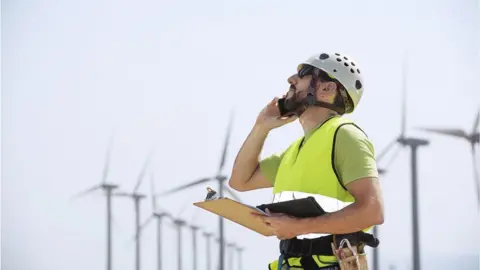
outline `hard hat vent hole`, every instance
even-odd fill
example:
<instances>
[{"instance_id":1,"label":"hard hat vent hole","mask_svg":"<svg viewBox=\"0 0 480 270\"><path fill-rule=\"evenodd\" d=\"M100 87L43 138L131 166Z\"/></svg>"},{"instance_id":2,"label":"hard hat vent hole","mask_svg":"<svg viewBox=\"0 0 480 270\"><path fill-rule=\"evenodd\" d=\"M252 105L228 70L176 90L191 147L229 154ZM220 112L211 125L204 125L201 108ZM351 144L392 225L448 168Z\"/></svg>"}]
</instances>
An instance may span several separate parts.
<instances>
[{"instance_id":1,"label":"hard hat vent hole","mask_svg":"<svg viewBox=\"0 0 480 270\"><path fill-rule=\"evenodd\" d=\"M340 58L335 59L339 62L341 62L343 60Z\"/></svg>"},{"instance_id":2,"label":"hard hat vent hole","mask_svg":"<svg viewBox=\"0 0 480 270\"><path fill-rule=\"evenodd\" d=\"M362 87L362 85L360 81L358 80L356 80L355 86L357 90L360 90Z\"/></svg>"},{"instance_id":3,"label":"hard hat vent hole","mask_svg":"<svg viewBox=\"0 0 480 270\"><path fill-rule=\"evenodd\" d=\"M324 60L329 58L329 55L325 53L322 53L319 57L319 59Z\"/></svg>"},{"instance_id":4,"label":"hard hat vent hole","mask_svg":"<svg viewBox=\"0 0 480 270\"><path fill-rule=\"evenodd\" d=\"M350 63L352 64L350 65L355 66L355 63L353 62Z\"/></svg>"},{"instance_id":5,"label":"hard hat vent hole","mask_svg":"<svg viewBox=\"0 0 480 270\"><path fill-rule=\"evenodd\" d=\"M358 69L357 70L357 71L360 75L360 70Z\"/></svg>"},{"instance_id":6,"label":"hard hat vent hole","mask_svg":"<svg viewBox=\"0 0 480 270\"><path fill-rule=\"evenodd\" d=\"M333 69L333 72L337 72L337 69Z\"/></svg>"},{"instance_id":7,"label":"hard hat vent hole","mask_svg":"<svg viewBox=\"0 0 480 270\"><path fill-rule=\"evenodd\" d=\"M339 53L335 53L335 55L340 56L340 54Z\"/></svg>"},{"instance_id":8,"label":"hard hat vent hole","mask_svg":"<svg viewBox=\"0 0 480 270\"><path fill-rule=\"evenodd\" d=\"M352 68L350 69L351 73L355 73L354 69Z\"/></svg>"},{"instance_id":9,"label":"hard hat vent hole","mask_svg":"<svg viewBox=\"0 0 480 270\"><path fill-rule=\"evenodd\" d=\"M345 62L344 64L347 68L349 65L349 64Z\"/></svg>"},{"instance_id":10,"label":"hard hat vent hole","mask_svg":"<svg viewBox=\"0 0 480 270\"><path fill-rule=\"evenodd\" d=\"M348 60L348 58L346 57L343 58L346 60Z\"/></svg>"}]
</instances>

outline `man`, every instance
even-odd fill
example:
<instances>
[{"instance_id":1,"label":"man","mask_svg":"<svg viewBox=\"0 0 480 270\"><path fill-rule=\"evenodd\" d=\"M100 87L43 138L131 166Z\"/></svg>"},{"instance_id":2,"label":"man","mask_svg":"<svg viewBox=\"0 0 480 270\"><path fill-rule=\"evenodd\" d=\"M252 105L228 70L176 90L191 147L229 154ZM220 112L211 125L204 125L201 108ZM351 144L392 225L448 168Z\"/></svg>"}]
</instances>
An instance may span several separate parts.
<instances>
[{"instance_id":1,"label":"man","mask_svg":"<svg viewBox=\"0 0 480 270\"><path fill-rule=\"evenodd\" d=\"M339 243L333 239L347 238L350 242L355 242L355 252L363 253L364 242L358 239L366 235L362 232L383 222L383 201L378 181L378 175L372 143L361 129L351 121L341 116L355 111L363 93L363 79L357 62L345 55L337 53L322 53L311 56L297 67L297 73L288 78L289 90L282 99L274 98L260 113L251 131L237 155L229 182L230 186L239 192L273 187L274 201L289 200L300 197L313 196L328 213L320 217L300 219L273 212L267 217L259 216L272 230L280 241L280 259L269 264L269 269L302 269L339 269L338 262L332 251L331 243L335 242L337 249ZM271 130L292 122L298 119L304 131L304 135L293 143L280 154L258 161L266 137ZM293 247L298 247L295 252L290 252ZM373 246L379 245L377 240L376 244L366 244Z\"/></svg>"}]
</instances>

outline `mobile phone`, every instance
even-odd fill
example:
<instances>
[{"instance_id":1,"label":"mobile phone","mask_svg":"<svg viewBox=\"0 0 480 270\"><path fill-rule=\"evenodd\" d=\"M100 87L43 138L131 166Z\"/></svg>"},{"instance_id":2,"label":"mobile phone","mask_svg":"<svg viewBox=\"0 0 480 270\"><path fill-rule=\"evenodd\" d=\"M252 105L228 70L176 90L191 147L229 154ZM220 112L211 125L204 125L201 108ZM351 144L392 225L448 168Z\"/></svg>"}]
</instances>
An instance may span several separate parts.
<instances>
[{"instance_id":1,"label":"mobile phone","mask_svg":"<svg viewBox=\"0 0 480 270\"><path fill-rule=\"evenodd\" d=\"M281 117L289 117L293 115L294 115L294 113L288 110L285 106L285 102L286 98L280 98L282 99L278 99L277 104L278 104L279 112Z\"/></svg>"}]
</instances>

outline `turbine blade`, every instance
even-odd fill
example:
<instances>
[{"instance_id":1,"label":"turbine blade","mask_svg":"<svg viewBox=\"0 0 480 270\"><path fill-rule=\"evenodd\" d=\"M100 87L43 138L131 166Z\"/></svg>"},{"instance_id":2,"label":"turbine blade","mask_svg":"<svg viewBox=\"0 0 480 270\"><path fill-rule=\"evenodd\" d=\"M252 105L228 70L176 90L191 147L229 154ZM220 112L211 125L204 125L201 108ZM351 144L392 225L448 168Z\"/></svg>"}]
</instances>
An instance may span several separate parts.
<instances>
[{"instance_id":1,"label":"turbine blade","mask_svg":"<svg viewBox=\"0 0 480 270\"><path fill-rule=\"evenodd\" d=\"M112 224L117 228L121 229L121 228L118 222L113 214L112 213L111 220Z\"/></svg>"},{"instance_id":2,"label":"turbine blade","mask_svg":"<svg viewBox=\"0 0 480 270\"><path fill-rule=\"evenodd\" d=\"M402 98L401 119L401 138L405 138L406 126L406 117L407 113L406 110L407 90L407 57L405 56L404 62L402 68Z\"/></svg>"},{"instance_id":3,"label":"turbine blade","mask_svg":"<svg viewBox=\"0 0 480 270\"><path fill-rule=\"evenodd\" d=\"M381 177L381 175L385 175L387 172L387 170L382 168L377 168L378 173Z\"/></svg>"},{"instance_id":4,"label":"turbine blade","mask_svg":"<svg viewBox=\"0 0 480 270\"><path fill-rule=\"evenodd\" d=\"M135 186L134 191L135 192L137 191L145 175L146 171L147 168L150 163L154 150L153 152L153 147L149 152L146 158L140 173L137 179L137 182Z\"/></svg>"},{"instance_id":5,"label":"turbine blade","mask_svg":"<svg viewBox=\"0 0 480 270\"><path fill-rule=\"evenodd\" d=\"M115 192L117 193L112 193L112 196L123 197L131 197L132 195L131 193L121 192Z\"/></svg>"},{"instance_id":6,"label":"turbine blade","mask_svg":"<svg viewBox=\"0 0 480 270\"><path fill-rule=\"evenodd\" d=\"M241 199L237 196L239 195L237 195L226 185L227 184L221 183L225 185L224 188L228 194L229 193L232 197L232 198L239 202L241 202Z\"/></svg>"},{"instance_id":7,"label":"turbine blade","mask_svg":"<svg viewBox=\"0 0 480 270\"><path fill-rule=\"evenodd\" d=\"M155 216L153 214L151 215L142 223L140 227L140 231L141 231L153 220Z\"/></svg>"},{"instance_id":8,"label":"turbine blade","mask_svg":"<svg viewBox=\"0 0 480 270\"><path fill-rule=\"evenodd\" d=\"M380 153L376 158L377 163L380 162L380 161L390 150L397 142L397 140L396 138L390 142Z\"/></svg>"},{"instance_id":9,"label":"turbine blade","mask_svg":"<svg viewBox=\"0 0 480 270\"><path fill-rule=\"evenodd\" d=\"M223 168L225 164L227 153L229 143L232 129L233 120L234 114L233 110L232 110L227 128L227 132L226 135L222 152L222 154L217 174L219 175L223 169Z\"/></svg>"},{"instance_id":10,"label":"turbine blade","mask_svg":"<svg viewBox=\"0 0 480 270\"><path fill-rule=\"evenodd\" d=\"M471 147L472 153L473 168L474 174L474 179L476 187L477 197L478 205L480 209L480 177L477 166L478 166L478 164L476 160L475 146L476 145L472 143L472 149Z\"/></svg>"},{"instance_id":11,"label":"turbine blade","mask_svg":"<svg viewBox=\"0 0 480 270\"><path fill-rule=\"evenodd\" d=\"M401 148L402 149L401 147L397 147L396 150L390 159L387 163L387 164L384 168L384 170L387 170L393 162L397 157L400 152Z\"/></svg>"},{"instance_id":12,"label":"turbine blade","mask_svg":"<svg viewBox=\"0 0 480 270\"><path fill-rule=\"evenodd\" d=\"M190 187L200 184L205 183L211 180L211 178L203 178L188 184L180 186L170 190L168 190L164 192L157 194L161 196L171 194L175 192L177 192Z\"/></svg>"},{"instance_id":13,"label":"turbine blade","mask_svg":"<svg viewBox=\"0 0 480 270\"><path fill-rule=\"evenodd\" d=\"M474 134L478 132L478 130L480 123L480 107L479 110L477 112L476 118L475 118L472 130L472 134Z\"/></svg>"},{"instance_id":14,"label":"turbine blade","mask_svg":"<svg viewBox=\"0 0 480 270\"><path fill-rule=\"evenodd\" d=\"M98 185L94 186L78 193L75 195L71 197L71 200L81 197L98 189L102 187L102 185Z\"/></svg>"},{"instance_id":15,"label":"turbine blade","mask_svg":"<svg viewBox=\"0 0 480 270\"><path fill-rule=\"evenodd\" d=\"M110 137L106 153L105 162L102 175L102 183L105 183L108 176L109 169L110 165L111 155L112 149L113 147L114 135L113 133Z\"/></svg>"},{"instance_id":16,"label":"turbine blade","mask_svg":"<svg viewBox=\"0 0 480 270\"><path fill-rule=\"evenodd\" d=\"M465 131L458 129L439 128L416 128L427 132L439 134L452 136L462 138L468 138L468 136Z\"/></svg>"},{"instance_id":17,"label":"turbine blade","mask_svg":"<svg viewBox=\"0 0 480 270\"><path fill-rule=\"evenodd\" d=\"M150 185L151 189L150 192L152 203L152 208L155 213L156 209L156 196L154 195L155 193L154 176L154 172L155 171L151 170L151 175L150 180L151 178Z\"/></svg>"},{"instance_id":18,"label":"turbine blade","mask_svg":"<svg viewBox=\"0 0 480 270\"><path fill-rule=\"evenodd\" d=\"M140 226L139 230L138 235L135 234L130 241L134 242L138 241L139 236L140 237L143 230L153 219L154 217L153 213L152 215L147 218Z\"/></svg>"}]
</instances>

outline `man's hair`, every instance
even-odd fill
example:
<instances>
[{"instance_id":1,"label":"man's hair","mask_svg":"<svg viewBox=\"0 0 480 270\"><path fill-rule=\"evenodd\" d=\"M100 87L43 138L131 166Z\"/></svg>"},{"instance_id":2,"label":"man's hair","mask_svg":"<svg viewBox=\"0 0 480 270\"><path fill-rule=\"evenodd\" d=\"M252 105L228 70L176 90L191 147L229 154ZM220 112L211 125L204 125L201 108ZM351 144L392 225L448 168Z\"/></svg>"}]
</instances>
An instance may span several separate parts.
<instances>
[{"instance_id":1,"label":"man's hair","mask_svg":"<svg viewBox=\"0 0 480 270\"><path fill-rule=\"evenodd\" d=\"M330 77L327 73L322 70L319 70L318 80L322 82L333 82L337 85L337 89L333 104L334 105L340 108L345 111L352 106L353 103L345 88L339 81L335 79Z\"/></svg>"}]
</instances>

